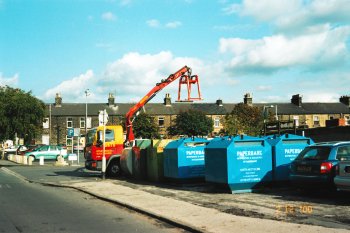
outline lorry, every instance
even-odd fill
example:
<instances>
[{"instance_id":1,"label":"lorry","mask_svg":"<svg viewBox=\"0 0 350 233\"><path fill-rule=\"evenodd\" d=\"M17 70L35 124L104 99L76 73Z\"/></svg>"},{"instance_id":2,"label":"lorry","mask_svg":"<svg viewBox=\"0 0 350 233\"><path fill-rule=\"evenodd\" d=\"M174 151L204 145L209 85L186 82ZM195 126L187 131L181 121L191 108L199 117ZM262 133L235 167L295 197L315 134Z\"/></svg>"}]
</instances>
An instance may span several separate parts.
<instances>
[{"instance_id":1,"label":"lorry","mask_svg":"<svg viewBox=\"0 0 350 233\"><path fill-rule=\"evenodd\" d=\"M134 147L135 138L132 123L138 113L150 100L156 96L158 92L171 83L179 78L178 101L187 101L190 102L194 100L202 100L199 87L199 79L197 75L192 75L192 70L187 66L185 66L176 72L170 75L165 79L158 83L137 103L129 109L125 116L125 129L120 125L109 125L96 127L88 131L86 135L86 144L84 150L85 164L85 168L89 170L102 171L103 161L104 157L106 160L106 176L115 177L119 176L122 172L120 164L120 158L124 149ZM187 99L181 100L181 85L186 85L187 89ZM198 97L191 97L191 91L192 85L197 85L198 89ZM124 129L125 131L125 141L124 138Z\"/></svg>"}]
</instances>

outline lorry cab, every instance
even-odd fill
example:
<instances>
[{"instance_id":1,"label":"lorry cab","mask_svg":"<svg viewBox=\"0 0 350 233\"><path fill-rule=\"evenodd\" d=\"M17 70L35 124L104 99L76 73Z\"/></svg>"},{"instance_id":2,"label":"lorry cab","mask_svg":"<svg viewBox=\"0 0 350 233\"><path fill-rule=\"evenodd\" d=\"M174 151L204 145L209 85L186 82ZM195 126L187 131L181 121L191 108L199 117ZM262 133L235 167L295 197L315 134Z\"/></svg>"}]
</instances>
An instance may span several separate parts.
<instances>
[{"instance_id":1,"label":"lorry cab","mask_svg":"<svg viewBox=\"0 0 350 233\"><path fill-rule=\"evenodd\" d=\"M104 126L100 126L92 129L87 132L86 137L86 145L84 149L85 164L85 168L89 170L102 171L102 166L103 148L105 149L104 153L106 158L107 163L107 167L106 171L107 175L111 176L115 176L119 175L120 171L120 165L119 158L122 153L124 140L123 133L123 129L121 125L114 125L110 126L105 126L105 135L104 132Z\"/></svg>"}]
</instances>

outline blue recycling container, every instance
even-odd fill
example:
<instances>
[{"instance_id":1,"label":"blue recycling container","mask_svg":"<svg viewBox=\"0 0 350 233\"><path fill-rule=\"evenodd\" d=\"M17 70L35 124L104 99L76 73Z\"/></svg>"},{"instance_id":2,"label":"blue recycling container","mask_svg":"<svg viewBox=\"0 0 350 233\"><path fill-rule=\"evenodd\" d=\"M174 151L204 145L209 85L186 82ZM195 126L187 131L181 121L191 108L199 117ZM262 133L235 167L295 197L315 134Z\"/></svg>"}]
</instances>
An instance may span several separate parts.
<instances>
[{"instance_id":1,"label":"blue recycling container","mask_svg":"<svg viewBox=\"0 0 350 233\"><path fill-rule=\"evenodd\" d=\"M204 159L204 149L209 142L207 139L199 138L184 138L182 139L176 140L169 143L164 149L163 156L164 154L164 177L168 178L177 179L195 179L200 178L204 179L204 170L205 166Z\"/></svg>"},{"instance_id":2,"label":"blue recycling container","mask_svg":"<svg viewBox=\"0 0 350 233\"><path fill-rule=\"evenodd\" d=\"M264 138L262 138L240 135L242 136L230 137L226 137L219 140L213 140L205 147L205 181L220 184L227 185L230 189L232 193L249 192L272 181L272 146L266 142Z\"/></svg>"},{"instance_id":3,"label":"blue recycling container","mask_svg":"<svg viewBox=\"0 0 350 233\"><path fill-rule=\"evenodd\" d=\"M312 139L307 137L290 134L286 134L279 136L273 135L275 136L266 136L265 139L272 147L273 181L278 182L285 181L289 181L289 166L290 164L306 146L314 143Z\"/></svg>"}]
</instances>

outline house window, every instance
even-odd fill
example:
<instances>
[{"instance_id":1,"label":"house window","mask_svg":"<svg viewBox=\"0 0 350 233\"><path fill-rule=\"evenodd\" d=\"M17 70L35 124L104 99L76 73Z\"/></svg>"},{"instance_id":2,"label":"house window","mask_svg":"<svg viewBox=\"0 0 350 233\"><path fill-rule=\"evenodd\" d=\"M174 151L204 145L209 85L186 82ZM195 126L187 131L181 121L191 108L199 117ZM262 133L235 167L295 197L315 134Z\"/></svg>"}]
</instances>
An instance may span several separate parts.
<instances>
[{"instance_id":1,"label":"house window","mask_svg":"<svg viewBox=\"0 0 350 233\"><path fill-rule=\"evenodd\" d=\"M299 125L299 116L293 116L293 119L295 123L295 126L298 127Z\"/></svg>"},{"instance_id":2,"label":"house window","mask_svg":"<svg viewBox=\"0 0 350 233\"><path fill-rule=\"evenodd\" d=\"M350 125L350 116L345 116L345 125Z\"/></svg>"},{"instance_id":3,"label":"house window","mask_svg":"<svg viewBox=\"0 0 350 233\"><path fill-rule=\"evenodd\" d=\"M69 117L67 117L67 128L73 128L73 118Z\"/></svg>"},{"instance_id":4,"label":"house window","mask_svg":"<svg viewBox=\"0 0 350 233\"><path fill-rule=\"evenodd\" d=\"M85 128L85 117L81 117L80 120L80 128Z\"/></svg>"},{"instance_id":5,"label":"house window","mask_svg":"<svg viewBox=\"0 0 350 233\"><path fill-rule=\"evenodd\" d=\"M49 118L45 118L43 122L43 127L44 129L48 129L49 127Z\"/></svg>"},{"instance_id":6,"label":"house window","mask_svg":"<svg viewBox=\"0 0 350 233\"><path fill-rule=\"evenodd\" d=\"M215 119L214 117L214 127L216 128L220 127L220 118L216 117Z\"/></svg>"},{"instance_id":7,"label":"house window","mask_svg":"<svg viewBox=\"0 0 350 233\"><path fill-rule=\"evenodd\" d=\"M87 123L86 121L87 127L88 129L92 128L92 118L91 117L87 117Z\"/></svg>"},{"instance_id":8,"label":"house window","mask_svg":"<svg viewBox=\"0 0 350 233\"><path fill-rule=\"evenodd\" d=\"M50 139L49 135L45 134L43 135L42 136L42 144L43 144L47 145L50 144Z\"/></svg>"},{"instance_id":9,"label":"house window","mask_svg":"<svg viewBox=\"0 0 350 233\"><path fill-rule=\"evenodd\" d=\"M159 127L164 127L164 117L158 117L158 123Z\"/></svg>"},{"instance_id":10,"label":"house window","mask_svg":"<svg viewBox=\"0 0 350 233\"><path fill-rule=\"evenodd\" d=\"M313 116L314 127L315 126L320 126L319 116Z\"/></svg>"}]
</instances>

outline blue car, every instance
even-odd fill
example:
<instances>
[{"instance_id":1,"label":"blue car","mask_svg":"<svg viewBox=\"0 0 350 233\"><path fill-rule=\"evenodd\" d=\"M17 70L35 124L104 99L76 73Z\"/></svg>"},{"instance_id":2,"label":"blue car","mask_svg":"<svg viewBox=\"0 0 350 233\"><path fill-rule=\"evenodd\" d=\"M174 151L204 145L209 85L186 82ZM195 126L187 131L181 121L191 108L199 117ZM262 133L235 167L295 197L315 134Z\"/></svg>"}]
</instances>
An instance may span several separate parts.
<instances>
[{"instance_id":1,"label":"blue car","mask_svg":"<svg viewBox=\"0 0 350 233\"><path fill-rule=\"evenodd\" d=\"M317 143L306 147L297 157L290 165L290 180L294 186L306 189L323 188L331 190L335 190L334 178L336 175L337 167L340 160L345 157L348 157L350 152L350 141L343 142L333 142Z\"/></svg>"}]
</instances>

